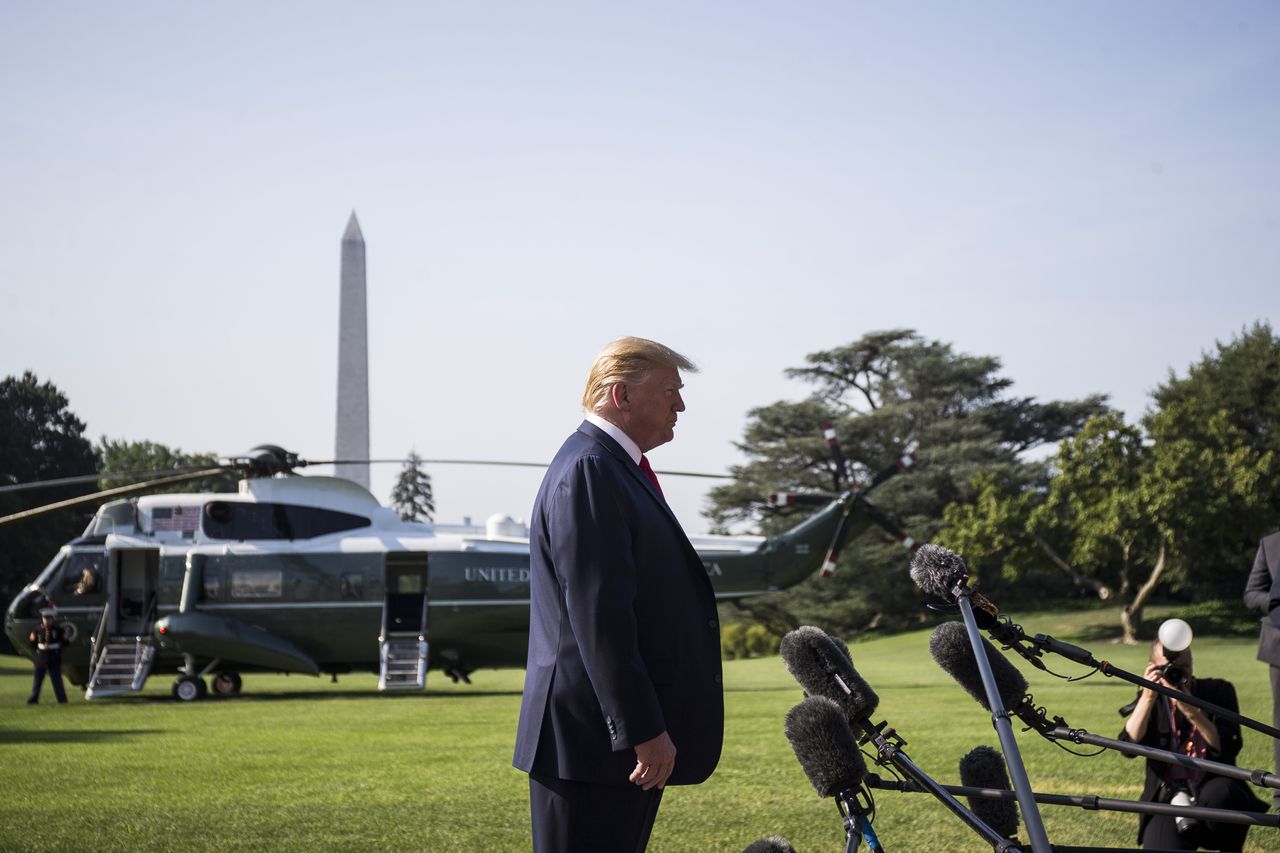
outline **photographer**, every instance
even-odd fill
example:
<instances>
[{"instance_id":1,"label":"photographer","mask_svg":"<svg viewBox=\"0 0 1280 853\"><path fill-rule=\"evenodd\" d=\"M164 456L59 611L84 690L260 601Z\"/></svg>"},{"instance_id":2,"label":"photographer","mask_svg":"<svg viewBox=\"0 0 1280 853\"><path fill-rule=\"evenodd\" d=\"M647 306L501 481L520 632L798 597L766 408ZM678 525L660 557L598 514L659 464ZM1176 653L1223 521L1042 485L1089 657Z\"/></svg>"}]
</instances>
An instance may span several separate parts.
<instances>
[{"instance_id":1,"label":"photographer","mask_svg":"<svg viewBox=\"0 0 1280 853\"><path fill-rule=\"evenodd\" d=\"M1142 688L1119 738L1191 756L1232 764L1243 745L1238 724L1182 702L1161 696L1148 688ZM1263 812L1267 809L1245 783L1212 774L1148 759L1142 801L1146 801ZM1215 823L1164 816L1142 815L1139 822L1138 840L1144 849L1195 850L1201 848L1229 851L1241 851L1248 831L1247 825ZM1165 648L1156 641L1143 677L1236 712L1239 708L1233 684L1221 679L1194 679L1190 648L1167 657Z\"/></svg>"}]
</instances>

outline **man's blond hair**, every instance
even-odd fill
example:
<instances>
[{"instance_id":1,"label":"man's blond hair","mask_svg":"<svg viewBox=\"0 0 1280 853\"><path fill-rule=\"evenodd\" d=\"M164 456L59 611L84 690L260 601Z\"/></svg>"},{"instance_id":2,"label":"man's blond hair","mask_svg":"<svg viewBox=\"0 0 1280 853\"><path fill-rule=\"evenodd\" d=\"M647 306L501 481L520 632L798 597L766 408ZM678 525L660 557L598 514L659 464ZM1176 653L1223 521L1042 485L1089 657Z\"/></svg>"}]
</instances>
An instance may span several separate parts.
<instances>
[{"instance_id":1,"label":"man's blond hair","mask_svg":"<svg viewBox=\"0 0 1280 853\"><path fill-rule=\"evenodd\" d=\"M612 341L597 355L588 376L582 402L584 409L589 412L599 412L609 400L610 389L617 383L632 384L642 382L651 369L666 367L693 373L698 369L688 358L657 342L643 338L627 336Z\"/></svg>"}]
</instances>

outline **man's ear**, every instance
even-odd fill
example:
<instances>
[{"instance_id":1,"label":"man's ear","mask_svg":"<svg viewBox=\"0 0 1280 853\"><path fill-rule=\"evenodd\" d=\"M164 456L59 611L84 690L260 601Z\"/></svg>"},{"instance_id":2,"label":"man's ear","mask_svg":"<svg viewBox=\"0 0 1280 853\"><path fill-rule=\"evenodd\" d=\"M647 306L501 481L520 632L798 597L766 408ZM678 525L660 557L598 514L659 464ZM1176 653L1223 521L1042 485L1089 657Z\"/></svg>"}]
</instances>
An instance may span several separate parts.
<instances>
[{"instance_id":1,"label":"man's ear","mask_svg":"<svg viewBox=\"0 0 1280 853\"><path fill-rule=\"evenodd\" d=\"M620 411L629 411L630 406L628 388L625 383L615 383L610 388L610 398L614 408Z\"/></svg>"}]
</instances>

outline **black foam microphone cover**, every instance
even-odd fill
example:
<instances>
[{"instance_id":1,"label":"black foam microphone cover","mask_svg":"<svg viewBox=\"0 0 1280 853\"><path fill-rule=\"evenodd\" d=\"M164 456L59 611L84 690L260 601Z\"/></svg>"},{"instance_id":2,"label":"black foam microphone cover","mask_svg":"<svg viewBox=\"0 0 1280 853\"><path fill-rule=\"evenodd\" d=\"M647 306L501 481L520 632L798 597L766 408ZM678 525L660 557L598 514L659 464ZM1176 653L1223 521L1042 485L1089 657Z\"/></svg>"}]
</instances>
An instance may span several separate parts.
<instances>
[{"instance_id":1,"label":"black foam microphone cover","mask_svg":"<svg viewBox=\"0 0 1280 853\"><path fill-rule=\"evenodd\" d=\"M1005 764L999 752L988 746L978 746L960 759L959 772L962 785L969 787L1009 790L1010 786ZM1016 801L1002 800L979 797L967 797L973 813L1006 838L1011 838L1016 834L1019 820Z\"/></svg>"},{"instance_id":2,"label":"black foam microphone cover","mask_svg":"<svg viewBox=\"0 0 1280 853\"><path fill-rule=\"evenodd\" d=\"M821 630L812 626L802 626L784 636L780 645L780 654L787 669L809 696L825 696L841 706L850 722L859 722L869 717L878 707L879 697L854 668L846 648ZM848 694L835 681L836 676L849 689Z\"/></svg>"},{"instance_id":3,"label":"black foam microphone cover","mask_svg":"<svg viewBox=\"0 0 1280 853\"><path fill-rule=\"evenodd\" d=\"M956 597L953 591L958 583L969 575L966 563L959 555L942 546L930 543L921 546L915 553L910 566L910 576L918 588L927 594L951 603L955 603Z\"/></svg>"},{"instance_id":4,"label":"black foam microphone cover","mask_svg":"<svg viewBox=\"0 0 1280 853\"><path fill-rule=\"evenodd\" d=\"M772 836L768 838L757 840L744 849L743 853L796 853L795 849L783 836Z\"/></svg>"},{"instance_id":5,"label":"black foam microphone cover","mask_svg":"<svg viewBox=\"0 0 1280 853\"><path fill-rule=\"evenodd\" d=\"M806 776L820 797L825 798L834 796L844 790L858 786L866 776L867 769L843 710L839 704L823 696L808 696L786 714L784 732Z\"/></svg>"},{"instance_id":6,"label":"black foam microphone cover","mask_svg":"<svg viewBox=\"0 0 1280 853\"><path fill-rule=\"evenodd\" d=\"M950 622L937 625L930 639L930 653L940 667L985 708L991 709L964 623ZM1019 707L1027 691L1027 683L1024 676L990 643L983 638L982 644L986 653L1002 703L1007 710Z\"/></svg>"}]
</instances>

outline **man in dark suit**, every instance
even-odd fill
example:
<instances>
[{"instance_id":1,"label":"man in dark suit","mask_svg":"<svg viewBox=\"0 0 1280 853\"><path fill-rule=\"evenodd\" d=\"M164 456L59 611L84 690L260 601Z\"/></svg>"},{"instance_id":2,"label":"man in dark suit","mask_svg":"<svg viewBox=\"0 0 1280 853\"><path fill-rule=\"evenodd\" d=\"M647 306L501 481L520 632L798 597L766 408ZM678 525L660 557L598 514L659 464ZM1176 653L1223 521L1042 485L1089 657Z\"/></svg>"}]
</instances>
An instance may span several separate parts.
<instances>
[{"instance_id":1,"label":"man in dark suit","mask_svg":"<svg viewBox=\"0 0 1280 853\"><path fill-rule=\"evenodd\" d=\"M697 784L708 778L718 763L724 731L718 620L713 591L702 564L666 502L644 453L672 439L678 414L684 410L680 370L695 371L689 360L660 344L640 338L622 338L606 346L591 368L583 401L588 417L563 445L548 468L534 505L530 534L531 610L527 670L513 764L529 774L534 853L561 851L641 851L646 847L665 785Z\"/></svg>"},{"instance_id":2,"label":"man in dark suit","mask_svg":"<svg viewBox=\"0 0 1280 853\"><path fill-rule=\"evenodd\" d=\"M1275 607L1280 600L1280 590L1276 586L1278 571L1280 567L1280 530L1263 538L1260 542L1244 593L1244 602L1247 607L1262 613L1260 640L1257 658L1269 664L1273 701L1272 727L1280 728L1280 627L1277 623L1280 613ZM1273 740L1274 761L1276 769L1280 773L1280 739ZM1274 791L1273 804L1276 810L1280 812L1280 791Z\"/></svg>"}]
</instances>

